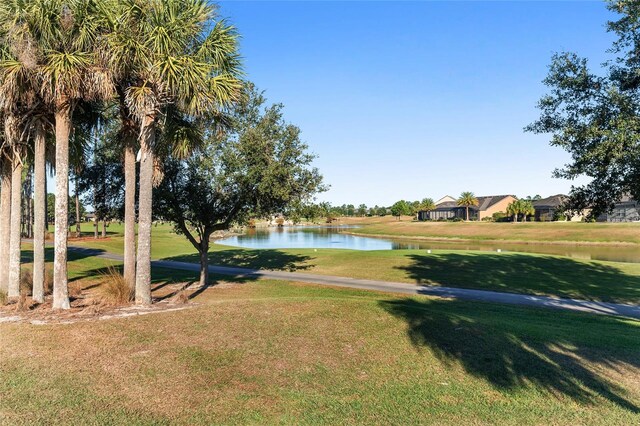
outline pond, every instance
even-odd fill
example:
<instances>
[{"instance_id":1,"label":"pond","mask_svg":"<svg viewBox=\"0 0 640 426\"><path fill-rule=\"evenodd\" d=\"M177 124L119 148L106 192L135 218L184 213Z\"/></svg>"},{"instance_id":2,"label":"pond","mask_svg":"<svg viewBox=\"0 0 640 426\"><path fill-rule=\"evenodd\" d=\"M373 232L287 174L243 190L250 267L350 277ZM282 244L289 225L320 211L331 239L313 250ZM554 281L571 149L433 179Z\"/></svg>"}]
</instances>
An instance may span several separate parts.
<instances>
[{"instance_id":1,"label":"pond","mask_svg":"<svg viewBox=\"0 0 640 426\"><path fill-rule=\"evenodd\" d=\"M300 249L304 248L323 249L380 250L428 249L441 250L469 250L492 251L496 250L557 255L581 259L626 262L640 262L640 247L634 246L615 246L564 244L559 245L549 244L528 244L501 242L497 243L485 242L441 242L389 239L355 236L344 233L355 226L321 226L313 227L309 226L299 227L292 227L248 229L245 235L230 237L216 242L220 244L253 249Z\"/></svg>"}]
</instances>

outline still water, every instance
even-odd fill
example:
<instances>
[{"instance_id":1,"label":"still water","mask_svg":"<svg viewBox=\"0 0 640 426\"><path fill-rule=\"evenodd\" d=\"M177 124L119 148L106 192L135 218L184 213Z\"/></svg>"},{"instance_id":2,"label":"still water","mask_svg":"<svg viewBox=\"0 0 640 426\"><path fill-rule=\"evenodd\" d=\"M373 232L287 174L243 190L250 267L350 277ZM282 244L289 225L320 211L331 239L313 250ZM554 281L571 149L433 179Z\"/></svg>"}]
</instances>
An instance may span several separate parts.
<instances>
[{"instance_id":1,"label":"still water","mask_svg":"<svg viewBox=\"0 0 640 426\"><path fill-rule=\"evenodd\" d=\"M230 237L216 242L220 244L253 249L270 249L303 248L324 249L329 248L359 250L402 250L406 249L465 250L495 251L499 249L505 252L523 252L558 255L589 260L599 260L625 262L640 262L640 248L633 246L609 246L564 244L560 245L544 244L536 244L469 242L435 242L374 238L349 235L343 232L355 227L345 226L323 227L307 227L293 227L249 229L245 235Z\"/></svg>"}]
</instances>

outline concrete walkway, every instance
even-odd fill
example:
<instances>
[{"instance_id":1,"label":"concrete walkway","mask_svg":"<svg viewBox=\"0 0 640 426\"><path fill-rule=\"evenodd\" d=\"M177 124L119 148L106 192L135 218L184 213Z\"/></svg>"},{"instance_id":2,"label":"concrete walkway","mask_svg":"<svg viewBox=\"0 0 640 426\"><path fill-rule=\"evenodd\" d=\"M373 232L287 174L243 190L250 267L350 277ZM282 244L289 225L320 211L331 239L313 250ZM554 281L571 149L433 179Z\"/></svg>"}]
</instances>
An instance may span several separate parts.
<instances>
[{"instance_id":1,"label":"concrete walkway","mask_svg":"<svg viewBox=\"0 0 640 426\"><path fill-rule=\"evenodd\" d=\"M219 266L209 266L210 273L237 277L262 278L311 283L315 284L369 290L392 293L428 295L456 299L550 308L598 314L621 316L640 319L640 306L573 299L489 291L459 288L420 285L404 283L352 278L305 273L265 270ZM186 271L199 272L199 265L194 263L158 260L152 262L152 266ZM98 250L70 246L69 249L92 256L118 261L123 261L123 256Z\"/></svg>"}]
</instances>

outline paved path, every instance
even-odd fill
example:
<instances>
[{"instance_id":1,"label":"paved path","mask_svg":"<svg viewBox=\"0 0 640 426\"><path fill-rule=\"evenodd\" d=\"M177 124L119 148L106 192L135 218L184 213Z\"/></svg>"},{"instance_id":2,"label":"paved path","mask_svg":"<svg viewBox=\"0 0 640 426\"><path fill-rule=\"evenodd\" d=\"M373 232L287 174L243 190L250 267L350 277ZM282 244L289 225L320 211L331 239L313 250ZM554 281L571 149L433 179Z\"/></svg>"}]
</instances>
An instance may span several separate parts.
<instances>
[{"instance_id":1,"label":"paved path","mask_svg":"<svg viewBox=\"0 0 640 426\"><path fill-rule=\"evenodd\" d=\"M550 308L599 314L623 316L640 319L640 306L551 297L458 288L420 285L404 283L361 279L305 273L252 269L235 267L213 266L208 267L211 273L241 277L263 278L312 283L316 284L393 293L430 295L447 298ZM153 266L179 270L199 272L199 265L194 263L158 260L151 262ZM119 261L123 261L123 256L98 250L78 247L68 247L72 250L107 259Z\"/></svg>"}]
</instances>

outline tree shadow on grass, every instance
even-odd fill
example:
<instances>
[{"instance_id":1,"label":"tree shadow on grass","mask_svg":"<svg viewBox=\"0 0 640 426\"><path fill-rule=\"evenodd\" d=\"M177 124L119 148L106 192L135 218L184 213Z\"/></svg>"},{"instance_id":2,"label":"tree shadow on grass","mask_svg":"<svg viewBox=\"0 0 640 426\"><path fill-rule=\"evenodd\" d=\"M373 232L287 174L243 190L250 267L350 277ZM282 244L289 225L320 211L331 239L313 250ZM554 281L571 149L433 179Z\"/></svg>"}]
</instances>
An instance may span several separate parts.
<instances>
[{"instance_id":1,"label":"tree shadow on grass","mask_svg":"<svg viewBox=\"0 0 640 426\"><path fill-rule=\"evenodd\" d=\"M426 284L530 294L547 295L622 303L640 303L640 277L627 274L617 268L600 263L579 261L566 258L547 256L534 256L522 254L452 253L439 254L409 255L412 263L397 268L407 272L408 276L420 284Z\"/></svg>"},{"instance_id":2,"label":"tree shadow on grass","mask_svg":"<svg viewBox=\"0 0 640 426\"><path fill-rule=\"evenodd\" d=\"M213 251L209 253L209 259L210 265L229 266L253 269L259 269L285 271L289 272L307 270L314 266L308 263L314 258L308 256L288 253L278 250L267 249L251 250L228 249L228 250ZM165 260L199 263L199 257L196 253L192 255L185 255L162 259Z\"/></svg>"},{"instance_id":3,"label":"tree shadow on grass","mask_svg":"<svg viewBox=\"0 0 640 426\"><path fill-rule=\"evenodd\" d=\"M105 251L101 249L83 249L79 250L74 248L73 250L68 250L67 255L68 261L72 261L81 260L90 257L94 257L99 255L105 253ZM28 250L22 249L21 252L21 263L32 263L34 258L34 254L32 249ZM45 262L53 262L54 258L54 247L45 247Z\"/></svg>"},{"instance_id":4,"label":"tree shadow on grass","mask_svg":"<svg viewBox=\"0 0 640 426\"><path fill-rule=\"evenodd\" d=\"M239 284L255 281L257 277L244 275L230 276L219 276L214 274L210 275L210 281L208 285L198 287L199 281L199 273L195 272L159 267L152 267L151 280L151 289L154 302L164 301L172 298L182 291L187 290L192 290L189 294L188 299L194 299L207 289L216 285L222 281L232 281ZM76 276L68 281L71 282L100 277L107 277L112 270L123 273L123 265L110 265L85 271L82 275ZM91 290L99 287L103 284L103 280L99 280L82 287L83 290Z\"/></svg>"},{"instance_id":5,"label":"tree shadow on grass","mask_svg":"<svg viewBox=\"0 0 640 426\"><path fill-rule=\"evenodd\" d=\"M623 349L613 350L601 341L597 349L590 348L585 342L598 340L599 335L612 340L621 336L627 345L640 347L639 327L633 327L616 318L591 317L578 314L568 314L562 317L563 331L556 330L558 318L548 313L509 307L492 313L491 305L432 300L398 299L380 302L382 307L391 314L406 321L408 335L415 348L427 348L448 367L458 363L469 374L485 380L498 390L511 391L532 386L541 388L556 396L563 395L581 403L596 403L598 396L634 413L639 413L640 409L629 397L625 389L598 374L598 366L635 371L640 367L640 357L635 350Z\"/></svg>"}]
</instances>

